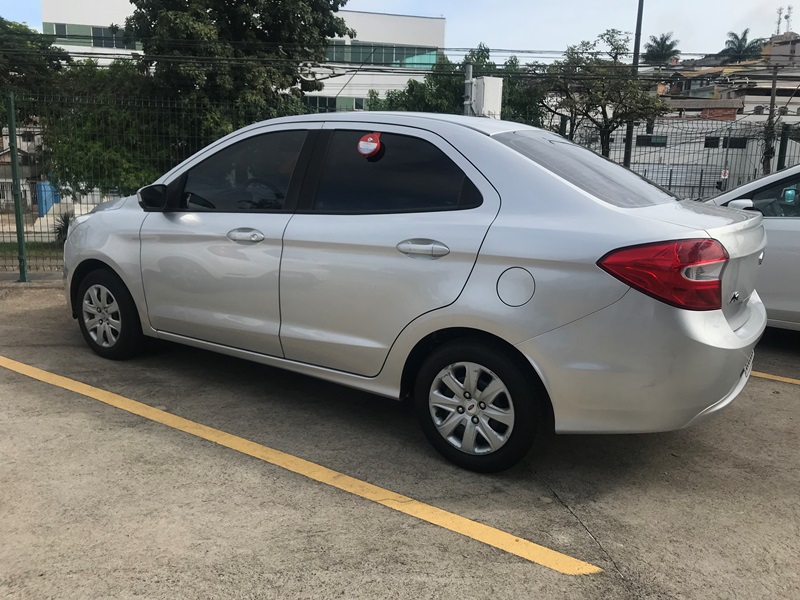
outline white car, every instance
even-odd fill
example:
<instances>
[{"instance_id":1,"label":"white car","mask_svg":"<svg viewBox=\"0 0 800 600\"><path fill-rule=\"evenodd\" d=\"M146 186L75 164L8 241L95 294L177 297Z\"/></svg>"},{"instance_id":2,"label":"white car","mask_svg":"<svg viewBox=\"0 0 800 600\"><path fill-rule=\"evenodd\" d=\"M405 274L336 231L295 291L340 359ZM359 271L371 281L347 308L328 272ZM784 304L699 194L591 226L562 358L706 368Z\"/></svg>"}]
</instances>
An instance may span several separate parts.
<instances>
[{"instance_id":1,"label":"white car","mask_svg":"<svg viewBox=\"0 0 800 600\"><path fill-rule=\"evenodd\" d=\"M785 329L800 330L800 164L732 189L706 201L717 205L760 212L764 216L763 225L767 232L768 243L763 264L759 274L757 289L767 309L768 325Z\"/></svg>"}]
</instances>

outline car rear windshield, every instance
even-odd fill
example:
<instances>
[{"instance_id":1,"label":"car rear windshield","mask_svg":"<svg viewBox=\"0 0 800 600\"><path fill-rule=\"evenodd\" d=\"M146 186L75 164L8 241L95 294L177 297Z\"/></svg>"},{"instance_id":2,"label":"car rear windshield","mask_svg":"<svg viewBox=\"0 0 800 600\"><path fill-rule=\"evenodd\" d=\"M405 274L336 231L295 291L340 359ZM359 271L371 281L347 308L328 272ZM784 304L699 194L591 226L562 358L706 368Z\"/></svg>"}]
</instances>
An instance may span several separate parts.
<instances>
[{"instance_id":1,"label":"car rear windshield","mask_svg":"<svg viewBox=\"0 0 800 600\"><path fill-rule=\"evenodd\" d=\"M635 173L587 149L577 145L555 134L536 130L521 130L496 135L494 138L576 186L601 200L618 207L631 208L642 207L676 201L677 197L666 190Z\"/></svg>"}]
</instances>

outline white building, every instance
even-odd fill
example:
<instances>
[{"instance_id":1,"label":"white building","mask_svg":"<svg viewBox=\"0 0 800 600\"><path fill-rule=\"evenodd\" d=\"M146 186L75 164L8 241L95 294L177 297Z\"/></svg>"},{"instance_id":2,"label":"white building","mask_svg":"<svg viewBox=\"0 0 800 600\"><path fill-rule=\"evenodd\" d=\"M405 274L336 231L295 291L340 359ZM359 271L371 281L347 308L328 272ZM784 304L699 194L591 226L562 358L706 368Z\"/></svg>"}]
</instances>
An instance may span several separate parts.
<instances>
[{"instance_id":1,"label":"white building","mask_svg":"<svg viewBox=\"0 0 800 600\"><path fill-rule=\"evenodd\" d=\"M356 37L331 40L327 56L328 62L312 69L325 86L323 91L307 94L307 101L312 109L323 111L363 109L365 100L370 90L376 90L383 98L388 90L404 89L410 79L422 80L425 71L435 64L439 53L445 45L445 19L437 17L423 17L366 12L340 11L348 26L356 31Z\"/></svg>"},{"instance_id":2,"label":"white building","mask_svg":"<svg viewBox=\"0 0 800 600\"><path fill-rule=\"evenodd\" d=\"M136 49L135 45L126 45L121 34L114 35L110 32L112 24L122 28L126 17L131 14L133 7L129 0L75 0L68 2L61 0L42 0L42 30L44 34L55 35L57 39L56 44L70 53L75 54L82 58L95 58L101 62L108 62L117 56L126 56Z\"/></svg>"},{"instance_id":3,"label":"white building","mask_svg":"<svg viewBox=\"0 0 800 600\"><path fill-rule=\"evenodd\" d=\"M438 54L445 45L445 18L424 17L367 12L339 11L338 15L357 33L354 39L335 39L330 41L325 63L304 66L305 76L322 82L325 90L307 94L307 103L314 112L323 111L363 109L369 90L375 90L383 97L388 90L403 89L411 78L422 79L425 70L435 64ZM123 26L132 9L129 0L42 0L43 33L57 36L56 44L79 58L94 58L101 63L108 63L116 57L129 55L141 47L136 44L126 44L121 33L112 33L111 25Z\"/></svg>"}]
</instances>

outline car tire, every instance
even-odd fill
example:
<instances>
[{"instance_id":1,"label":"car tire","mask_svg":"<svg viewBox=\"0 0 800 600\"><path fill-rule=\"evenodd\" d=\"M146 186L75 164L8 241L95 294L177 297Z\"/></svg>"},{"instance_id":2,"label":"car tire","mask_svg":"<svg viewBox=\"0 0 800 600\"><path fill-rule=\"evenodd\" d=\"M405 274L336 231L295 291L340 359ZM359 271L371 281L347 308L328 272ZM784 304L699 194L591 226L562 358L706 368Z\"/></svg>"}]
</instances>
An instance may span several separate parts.
<instances>
[{"instance_id":1,"label":"car tire","mask_svg":"<svg viewBox=\"0 0 800 600\"><path fill-rule=\"evenodd\" d=\"M418 373L414 393L415 411L425 436L439 453L458 466L473 471L486 473L503 471L513 466L525 457L535 443L544 443L552 429L548 399L543 386L521 357L499 345L467 339L451 341L435 349L423 363Z\"/></svg>"},{"instance_id":2,"label":"car tire","mask_svg":"<svg viewBox=\"0 0 800 600\"><path fill-rule=\"evenodd\" d=\"M97 354L110 360L120 360L132 357L141 351L144 340L141 324L136 306L127 288L120 278L110 270L100 269L91 272L84 277L79 286L76 299L78 319L81 332L88 345Z\"/></svg>"}]
</instances>

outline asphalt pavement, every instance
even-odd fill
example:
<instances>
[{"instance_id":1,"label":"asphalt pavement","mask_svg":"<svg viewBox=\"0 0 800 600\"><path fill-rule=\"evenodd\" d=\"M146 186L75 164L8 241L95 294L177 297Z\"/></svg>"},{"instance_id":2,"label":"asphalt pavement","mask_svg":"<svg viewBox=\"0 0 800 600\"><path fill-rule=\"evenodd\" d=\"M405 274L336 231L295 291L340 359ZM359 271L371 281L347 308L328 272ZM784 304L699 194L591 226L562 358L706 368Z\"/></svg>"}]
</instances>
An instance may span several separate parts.
<instances>
[{"instance_id":1,"label":"asphalt pavement","mask_svg":"<svg viewBox=\"0 0 800 600\"><path fill-rule=\"evenodd\" d=\"M800 332L768 331L757 350L754 371L784 377L799 383L753 377L736 403L713 419L689 429L666 434L614 436L558 436L544 455L533 455L509 472L486 476L463 471L442 460L428 445L406 405L294 374L195 349L155 342L142 357L120 363L103 360L86 348L75 322L69 318L57 280L24 285L0 282L0 356L52 373L50 384L0 366L0 598L534 598L800 598ZM106 392L282 453L465 519L600 567L601 573L569 576L475 539L220 444L135 414L63 387L57 375Z\"/></svg>"}]
</instances>

